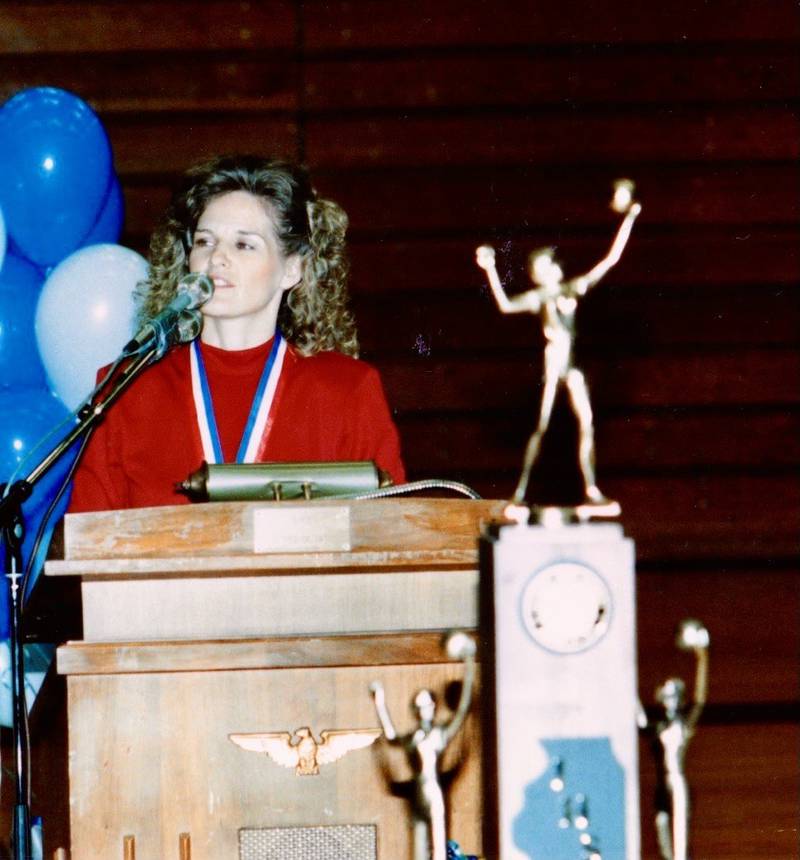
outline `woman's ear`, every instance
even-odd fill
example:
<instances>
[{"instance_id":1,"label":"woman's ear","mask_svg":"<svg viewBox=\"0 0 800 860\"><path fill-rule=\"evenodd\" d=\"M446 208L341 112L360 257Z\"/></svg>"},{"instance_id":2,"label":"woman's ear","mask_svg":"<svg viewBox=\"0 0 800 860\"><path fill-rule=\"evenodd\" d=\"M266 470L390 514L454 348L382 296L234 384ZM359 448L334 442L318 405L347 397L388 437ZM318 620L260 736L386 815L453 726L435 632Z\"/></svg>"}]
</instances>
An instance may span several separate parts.
<instances>
[{"instance_id":1,"label":"woman's ear","mask_svg":"<svg viewBox=\"0 0 800 860\"><path fill-rule=\"evenodd\" d=\"M282 290L287 291L298 285L302 279L303 271L303 257L299 254L293 254L285 259L284 264L284 272L281 281L281 286Z\"/></svg>"}]
</instances>

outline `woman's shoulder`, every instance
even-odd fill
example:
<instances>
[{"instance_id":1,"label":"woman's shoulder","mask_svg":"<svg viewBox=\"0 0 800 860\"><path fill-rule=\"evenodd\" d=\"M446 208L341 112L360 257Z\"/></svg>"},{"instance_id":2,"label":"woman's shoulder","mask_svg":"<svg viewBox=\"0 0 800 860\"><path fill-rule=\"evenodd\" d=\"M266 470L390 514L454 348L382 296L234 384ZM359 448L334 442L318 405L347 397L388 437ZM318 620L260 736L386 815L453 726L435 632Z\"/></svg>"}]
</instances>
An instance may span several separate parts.
<instances>
[{"instance_id":1,"label":"woman's shoulder","mask_svg":"<svg viewBox=\"0 0 800 860\"><path fill-rule=\"evenodd\" d=\"M291 370L287 374L287 385L295 397L317 403L332 402L345 402L353 405L357 402L371 403L385 400L383 386L377 369L367 362L338 352L326 351L304 357L292 349L289 365Z\"/></svg>"},{"instance_id":2,"label":"woman's shoulder","mask_svg":"<svg viewBox=\"0 0 800 860\"><path fill-rule=\"evenodd\" d=\"M297 375L312 378L323 378L345 382L352 384L360 380L377 377L377 371L369 362L335 351L325 351L306 356L299 354L296 350L291 349L292 361Z\"/></svg>"}]
</instances>

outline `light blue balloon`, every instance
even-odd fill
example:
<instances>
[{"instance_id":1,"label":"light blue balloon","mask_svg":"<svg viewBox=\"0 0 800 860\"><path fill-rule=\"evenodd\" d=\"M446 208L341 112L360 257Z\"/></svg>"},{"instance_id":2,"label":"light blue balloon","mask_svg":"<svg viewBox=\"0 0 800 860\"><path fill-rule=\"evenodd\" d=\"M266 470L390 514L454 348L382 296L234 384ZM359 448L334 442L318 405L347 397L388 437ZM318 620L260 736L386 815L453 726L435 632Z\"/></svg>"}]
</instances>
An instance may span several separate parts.
<instances>
[{"instance_id":1,"label":"light blue balloon","mask_svg":"<svg viewBox=\"0 0 800 860\"><path fill-rule=\"evenodd\" d=\"M5 103L0 111L0 152L2 156L0 175L0 205L3 209L8 233L24 256L42 266L54 265L78 247L93 227L108 193L112 175L112 153L107 135L99 119L83 100L65 90L49 87L40 87L21 91Z\"/></svg>"},{"instance_id":2,"label":"light blue balloon","mask_svg":"<svg viewBox=\"0 0 800 860\"><path fill-rule=\"evenodd\" d=\"M121 186L117 176L113 175L104 204L93 227L81 243L82 246L105 243L116 243L121 235L124 218L124 200Z\"/></svg>"},{"instance_id":3,"label":"light blue balloon","mask_svg":"<svg viewBox=\"0 0 800 860\"><path fill-rule=\"evenodd\" d=\"M46 387L46 378L36 342L34 322L40 289L44 279L40 271L32 264L20 256L12 249L8 249L0 273L0 386L7 387L11 386Z\"/></svg>"},{"instance_id":4,"label":"light blue balloon","mask_svg":"<svg viewBox=\"0 0 800 860\"><path fill-rule=\"evenodd\" d=\"M80 249L61 262L49 275L42 289L36 311L35 327L37 344L51 387L71 410L75 410L94 387L97 370L115 359L132 335L135 308L133 295L136 284L147 276L147 262L138 253L118 245L100 244Z\"/></svg>"}]
</instances>

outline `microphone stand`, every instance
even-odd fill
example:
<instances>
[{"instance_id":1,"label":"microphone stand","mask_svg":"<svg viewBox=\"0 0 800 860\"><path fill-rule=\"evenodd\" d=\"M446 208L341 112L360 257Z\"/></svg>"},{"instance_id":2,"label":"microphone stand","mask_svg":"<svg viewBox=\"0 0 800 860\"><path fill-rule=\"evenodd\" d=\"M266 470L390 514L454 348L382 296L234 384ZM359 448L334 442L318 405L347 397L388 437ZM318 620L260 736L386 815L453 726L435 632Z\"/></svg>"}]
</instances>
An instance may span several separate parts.
<instances>
[{"instance_id":1,"label":"microphone stand","mask_svg":"<svg viewBox=\"0 0 800 860\"><path fill-rule=\"evenodd\" d=\"M158 347L154 346L139 354L130 357L124 352L115 365L115 371L121 360L131 357L131 361L121 371L102 382L77 414L77 423L26 477L8 486L0 501L0 540L6 548L10 602L10 651L12 686L12 718L14 757L15 798L12 822L12 860L31 860L30 803L30 755L25 694L24 656L22 630L22 605L25 597L20 592L20 582L24 572L22 560L22 546L25 532L24 527L23 504L30 497L37 482L69 449L77 439L91 432L104 416L105 412L148 364L160 356ZM109 388L108 393L101 399L104 388Z\"/></svg>"}]
</instances>

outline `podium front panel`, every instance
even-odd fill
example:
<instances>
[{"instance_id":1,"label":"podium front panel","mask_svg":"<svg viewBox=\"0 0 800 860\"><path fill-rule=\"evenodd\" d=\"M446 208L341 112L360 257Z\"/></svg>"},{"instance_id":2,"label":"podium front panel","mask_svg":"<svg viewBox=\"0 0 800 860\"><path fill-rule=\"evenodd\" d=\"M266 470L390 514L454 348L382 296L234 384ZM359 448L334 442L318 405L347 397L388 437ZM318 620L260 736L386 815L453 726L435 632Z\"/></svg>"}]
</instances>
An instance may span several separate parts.
<instances>
[{"instance_id":1,"label":"podium front panel","mask_svg":"<svg viewBox=\"0 0 800 860\"><path fill-rule=\"evenodd\" d=\"M70 676L69 693L70 735L72 860L120 856L124 836L135 835L137 860L175 857L180 833L190 833L193 860L239 858L241 831L287 829L302 848L301 828L375 828L378 860L396 860L412 856L408 797L411 777L404 755L381 741L350 752L337 761L320 766L316 775L301 775L297 768L281 766L264 754L240 748L229 739L230 733L293 733L306 726L318 741L323 731L372 729L379 727L367 686L374 680L382 680L399 732L413 728L408 704L421 686L440 692L463 674L459 664L436 664L322 667L286 669L117 673ZM480 850L480 736L476 716L471 716L444 760L451 810L450 833L472 851ZM450 713L443 703L442 719Z\"/></svg>"},{"instance_id":2,"label":"podium front panel","mask_svg":"<svg viewBox=\"0 0 800 860\"><path fill-rule=\"evenodd\" d=\"M100 579L82 582L84 641L131 641L181 639L215 639L241 637L331 634L417 630L440 630L477 627L477 572L473 569L454 570L402 571L358 570L348 573L257 572L247 577L155 578Z\"/></svg>"}]
</instances>

